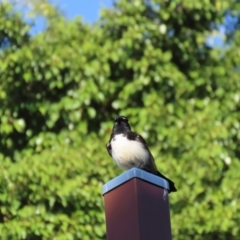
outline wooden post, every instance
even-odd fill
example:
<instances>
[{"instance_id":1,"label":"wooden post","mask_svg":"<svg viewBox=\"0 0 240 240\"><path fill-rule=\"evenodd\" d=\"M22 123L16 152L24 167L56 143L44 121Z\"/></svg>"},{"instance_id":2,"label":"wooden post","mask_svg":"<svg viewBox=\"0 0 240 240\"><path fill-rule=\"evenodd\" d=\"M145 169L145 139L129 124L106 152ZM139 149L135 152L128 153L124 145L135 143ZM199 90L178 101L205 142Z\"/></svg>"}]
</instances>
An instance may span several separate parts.
<instances>
[{"instance_id":1,"label":"wooden post","mask_svg":"<svg viewBox=\"0 0 240 240\"><path fill-rule=\"evenodd\" d=\"M133 168L111 180L103 186L102 192L104 196L104 200L107 232L107 240L171 240L171 231L168 192L169 186L167 181L159 177L137 168Z\"/></svg>"}]
</instances>

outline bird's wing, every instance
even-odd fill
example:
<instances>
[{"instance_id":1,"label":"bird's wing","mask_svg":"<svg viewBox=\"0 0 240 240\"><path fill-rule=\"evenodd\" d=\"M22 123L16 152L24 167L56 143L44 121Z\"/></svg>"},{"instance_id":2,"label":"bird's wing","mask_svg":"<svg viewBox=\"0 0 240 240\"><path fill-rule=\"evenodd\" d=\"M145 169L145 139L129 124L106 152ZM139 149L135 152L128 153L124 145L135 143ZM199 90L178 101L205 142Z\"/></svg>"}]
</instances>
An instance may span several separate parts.
<instances>
[{"instance_id":1,"label":"bird's wing","mask_svg":"<svg viewBox=\"0 0 240 240\"><path fill-rule=\"evenodd\" d=\"M106 145L107 150L110 156L112 157L111 151L112 153L111 141L109 141Z\"/></svg>"},{"instance_id":2,"label":"bird's wing","mask_svg":"<svg viewBox=\"0 0 240 240\"><path fill-rule=\"evenodd\" d=\"M155 174L157 174L158 171L157 170L155 163L154 158L151 153L148 147L146 142L145 141L142 136L134 132L129 132L127 137L128 137L129 140L134 140L139 142L142 143L143 147L148 151L149 155L149 159L146 163L142 168L143 169L147 171L151 172Z\"/></svg>"},{"instance_id":3,"label":"bird's wing","mask_svg":"<svg viewBox=\"0 0 240 240\"><path fill-rule=\"evenodd\" d=\"M147 144L141 135L138 134L134 132L128 132L127 134L127 138L130 140L137 141L141 143L142 143L143 147L147 150L148 150L150 154L151 154L148 148Z\"/></svg>"}]
</instances>

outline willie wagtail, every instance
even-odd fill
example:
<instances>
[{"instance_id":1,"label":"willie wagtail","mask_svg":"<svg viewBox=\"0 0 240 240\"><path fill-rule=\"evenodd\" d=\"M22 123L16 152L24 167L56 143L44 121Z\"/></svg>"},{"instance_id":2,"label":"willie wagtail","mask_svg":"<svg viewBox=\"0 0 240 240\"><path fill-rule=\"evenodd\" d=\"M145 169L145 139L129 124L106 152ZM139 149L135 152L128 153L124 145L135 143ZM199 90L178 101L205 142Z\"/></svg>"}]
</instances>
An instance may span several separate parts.
<instances>
[{"instance_id":1,"label":"willie wagtail","mask_svg":"<svg viewBox=\"0 0 240 240\"><path fill-rule=\"evenodd\" d=\"M108 153L114 160L117 165L121 168L125 170L135 167L142 169L153 174L161 177L168 181L170 189L168 193L177 191L173 182L158 171L155 164L153 156L149 150L147 145L143 138L139 134L132 132L127 118L122 116L120 116L115 118L115 122L112 131L111 136L109 141L106 145Z\"/></svg>"}]
</instances>

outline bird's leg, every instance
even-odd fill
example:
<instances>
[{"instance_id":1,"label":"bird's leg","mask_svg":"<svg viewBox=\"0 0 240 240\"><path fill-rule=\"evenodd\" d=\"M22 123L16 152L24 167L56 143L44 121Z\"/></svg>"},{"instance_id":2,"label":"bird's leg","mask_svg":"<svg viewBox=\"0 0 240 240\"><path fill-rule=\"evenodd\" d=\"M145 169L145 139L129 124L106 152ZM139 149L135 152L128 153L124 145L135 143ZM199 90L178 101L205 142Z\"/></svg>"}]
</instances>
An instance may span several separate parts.
<instances>
[{"instance_id":1,"label":"bird's leg","mask_svg":"<svg viewBox=\"0 0 240 240\"><path fill-rule=\"evenodd\" d=\"M142 165L143 167L143 162L137 167L141 169Z\"/></svg>"}]
</instances>

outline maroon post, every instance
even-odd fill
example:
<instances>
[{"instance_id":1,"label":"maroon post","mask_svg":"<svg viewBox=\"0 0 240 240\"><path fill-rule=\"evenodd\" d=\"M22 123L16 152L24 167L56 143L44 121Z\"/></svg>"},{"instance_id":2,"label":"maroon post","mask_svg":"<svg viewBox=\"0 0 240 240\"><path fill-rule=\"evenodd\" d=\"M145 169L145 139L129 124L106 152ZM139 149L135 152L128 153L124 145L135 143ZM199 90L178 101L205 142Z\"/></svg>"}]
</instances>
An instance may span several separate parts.
<instances>
[{"instance_id":1,"label":"maroon post","mask_svg":"<svg viewBox=\"0 0 240 240\"><path fill-rule=\"evenodd\" d=\"M161 178L142 170L135 168L133 168L111 180L103 186L103 190L105 210L107 234L107 240L171 240L171 230L169 206L168 193L169 186L167 181Z\"/></svg>"}]
</instances>

